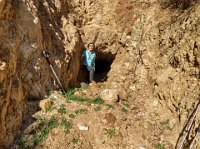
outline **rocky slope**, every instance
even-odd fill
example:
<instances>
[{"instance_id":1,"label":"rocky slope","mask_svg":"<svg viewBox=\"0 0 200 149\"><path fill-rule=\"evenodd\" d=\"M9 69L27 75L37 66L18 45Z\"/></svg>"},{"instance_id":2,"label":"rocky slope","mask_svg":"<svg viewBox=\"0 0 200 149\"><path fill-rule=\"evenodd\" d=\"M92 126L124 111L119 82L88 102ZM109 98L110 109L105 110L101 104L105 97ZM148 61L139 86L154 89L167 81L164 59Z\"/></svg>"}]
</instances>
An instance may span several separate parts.
<instances>
[{"instance_id":1,"label":"rocky slope","mask_svg":"<svg viewBox=\"0 0 200 149\"><path fill-rule=\"evenodd\" d=\"M109 69L100 68L96 75L97 81L103 81L104 87L110 89L115 89L126 98L129 102L137 107L142 113L142 123L151 114L150 121L154 119L155 115L159 115L159 119L155 126L159 125L159 121L170 120L170 129L173 125L173 131L168 134L165 133L168 144L173 148L189 116L193 110L199 99L200 87L200 49L199 36L200 30L199 21L200 15L199 11L200 6L198 2L194 5L190 5L186 3L178 4L164 5L163 1L149 0L132 1L126 0L119 1L101 0L86 0L82 1L76 0L69 1L27 0L18 1L12 0L1 0L0 3L0 58L0 130L1 134L0 139L1 146L7 146L12 143L22 124L22 118L27 108L27 101L41 99L51 90L59 88L55 84L55 80L47 63L42 55L42 50L48 50L51 55L50 60L65 88L79 85L79 81L84 81L83 71L81 68L80 56L85 46L90 42L94 42L97 48L97 62L99 67L103 65ZM144 125L139 125L138 131L143 129ZM149 139L145 138L140 143L145 143ZM147 126L147 135L151 135ZM138 133L138 138L142 138L142 134ZM199 119L194 122L198 125Z\"/></svg>"}]
</instances>

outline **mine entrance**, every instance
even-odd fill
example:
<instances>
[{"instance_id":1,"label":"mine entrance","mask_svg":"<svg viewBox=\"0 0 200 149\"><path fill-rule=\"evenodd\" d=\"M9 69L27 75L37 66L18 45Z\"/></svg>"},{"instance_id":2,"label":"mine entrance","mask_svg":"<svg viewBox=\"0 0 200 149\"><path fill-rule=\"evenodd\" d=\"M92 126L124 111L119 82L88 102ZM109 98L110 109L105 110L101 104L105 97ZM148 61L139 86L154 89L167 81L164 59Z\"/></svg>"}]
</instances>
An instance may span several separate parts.
<instances>
[{"instance_id":1,"label":"mine entrance","mask_svg":"<svg viewBox=\"0 0 200 149\"><path fill-rule=\"evenodd\" d=\"M107 75L111 68L111 66L115 58L115 55L114 55L110 53L104 53L100 51L96 51L96 56L95 67L94 80L97 82L102 82L106 81L108 77ZM89 82L88 77L89 79L89 73L84 66L81 65L81 67L79 73L79 81L82 82Z\"/></svg>"}]
</instances>

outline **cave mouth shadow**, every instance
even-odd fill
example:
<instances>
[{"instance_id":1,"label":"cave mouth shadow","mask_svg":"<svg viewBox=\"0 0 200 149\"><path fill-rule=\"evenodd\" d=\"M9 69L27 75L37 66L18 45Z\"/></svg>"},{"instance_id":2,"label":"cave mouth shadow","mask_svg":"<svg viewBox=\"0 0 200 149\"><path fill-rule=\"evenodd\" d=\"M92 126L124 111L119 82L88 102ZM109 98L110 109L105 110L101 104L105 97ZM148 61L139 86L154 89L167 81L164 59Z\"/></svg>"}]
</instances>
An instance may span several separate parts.
<instances>
[{"instance_id":1,"label":"cave mouth shadow","mask_svg":"<svg viewBox=\"0 0 200 149\"><path fill-rule=\"evenodd\" d=\"M108 77L109 76L107 76L111 68L111 66L113 62L115 59L115 55L110 53L104 53L100 51L96 51L96 55L95 66L94 78L95 82L103 82L107 81ZM89 80L89 74L85 67L81 64L79 71L78 80L80 82L87 82L88 84Z\"/></svg>"}]
</instances>

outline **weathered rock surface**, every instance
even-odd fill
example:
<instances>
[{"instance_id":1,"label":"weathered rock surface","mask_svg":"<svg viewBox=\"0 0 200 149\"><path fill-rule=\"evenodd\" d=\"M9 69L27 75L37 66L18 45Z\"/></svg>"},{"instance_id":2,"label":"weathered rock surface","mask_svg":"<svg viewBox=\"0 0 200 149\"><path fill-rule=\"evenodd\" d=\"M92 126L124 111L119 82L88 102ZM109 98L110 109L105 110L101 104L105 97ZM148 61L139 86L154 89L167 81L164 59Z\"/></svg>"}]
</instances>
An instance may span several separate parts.
<instances>
[{"instance_id":1,"label":"weathered rock surface","mask_svg":"<svg viewBox=\"0 0 200 149\"><path fill-rule=\"evenodd\" d=\"M100 97L104 100L112 103L113 102L117 102L119 98L118 99L118 94L117 90L114 90L107 89L103 90L100 94Z\"/></svg>"},{"instance_id":2,"label":"weathered rock surface","mask_svg":"<svg viewBox=\"0 0 200 149\"><path fill-rule=\"evenodd\" d=\"M45 96L49 90L57 89L57 85L54 85L56 80L42 54L42 50L48 50L51 55L50 60L64 87L73 86L77 85L82 74L80 67L80 56L84 47L90 42L94 42L97 47L97 60L103 59L105 62L113 60L109 71L106 75L107 80L103 85L111 90L121 90L119 97L124 100L132 101L135 105L139 104L140 108L132 106L136 115L135 119L145 119L151 112L159 114L161 119L171 119L175 124L173 132L160 141L170 147L175 146L175 138L177 139L199 96L200 86L200 41L199 37L200 31L200 7L199 3L183 11L167 8L161 8L160 1L152 0L149 1L145 0L136 1L120 0L113 1L107 0L87 0L83 1L77 0L68 1L26 0L19 1L9 0L1 0L0 3L0 133L0 145L6 146L13 142L14 137L19 130L22 124L23 112L26 107L26 100L32 100L39 99ZM143 138L146 142L145 148L152 148L151 144L148 140L154 140L153 136L161 134L155 134L151 135L153 125L150 121L142 126L140 121L136 123L131 122L127 127L131 126L141 126L137 130L131 131L126 137L127 142L130 142L130 148L135 147L131 141L135 137ZM136 140L140 143L137 147L141 147L144 142L141 140ZM147 129L146 134L142 134L144 126ZM148 133L149 138L145 137ZM125 89L126 93L122 93Z\"/></svg>"},{"instance_id":3,"label":"weathered rock surface","mask_svg":"<svg viewBox=\"0 0 200 149\"><path fill-rule=\"evenodd\" d=\"M39 104L39 107L44 111L52 107L54 103L53 102L52 100L48 99L43 99L45 100L41 100Z\"/></svg>"}]
</instances>

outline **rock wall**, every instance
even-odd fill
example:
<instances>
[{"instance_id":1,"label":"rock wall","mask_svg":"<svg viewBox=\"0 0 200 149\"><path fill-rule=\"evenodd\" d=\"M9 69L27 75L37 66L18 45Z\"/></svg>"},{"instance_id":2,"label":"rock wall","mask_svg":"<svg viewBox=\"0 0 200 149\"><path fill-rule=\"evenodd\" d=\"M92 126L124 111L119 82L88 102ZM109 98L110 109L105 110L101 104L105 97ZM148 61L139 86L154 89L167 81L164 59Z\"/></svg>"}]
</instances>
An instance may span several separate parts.
<instances>
[{"instance_id":1,"label":"rock wall","mask_svg":"<svg viewBox=\"0 0 200 149\"><path fill-rule=\"evenodd\" d=\"M198 3L182 12L160 7L160 1L153 0L149 1L145 0L137 1L86 0L82 1L78 0L67 1L67 0L60 1L60 0L51 1L45 0L24 0L20 1L10 0L0 0L0 7L0 69L0 144L10 144L16 134L19 130L22 122L23 112L26 108L26 99L39 99L52 89L56 89L55 80L47 63L42 55L43 50L49 51L50 55L50 60L61 81L65 88L69 86L74 86L78 84L77 78L80 67L80 62L79 58L85 45L90 42L94 42L97 47L97 52L107 55L115 55L115 59L108 74L108 80L104 83L111 88L119 88L128 94L130 100L134 102L142 102L147 112L158 112L162 116L172 118L175 124L179 124L173 134L177 137L188 116L194 106L199 95L199 79L200 75L199 70L200 59L199 50L199 7ZM163 114L163 109L167 111L168 115ZM174 139L171 138L171 142L175 144Z\"/></svg>"},{"instance_id":2,"label":"rock wall","mask_svg":"<svg viewBox=\"0 0 200 149\"><path fill-rule=\"evenodd\" d=\"M1 131L0 140L0 145L8 145L13 142L14 137L20 129L22 122L23 114L26 108L26 100L32 100L39 99L45 95L51 90L56 89L59 87L47 63L42 54L42 50L47 50L50 54L50 60L54 68L64 87L72 86L76 85L78 72L79 63L80 51L83 47L83 45L79 35L78 35L74 25L70 24L66 18L68 12L71 9L67 1L63 1L63 4L58 1L53 3L49 1L34 1L30 0L26 1L2 0L0 3L0 25L0 70L0 133Z\"/></svg>"}]
</instances>

